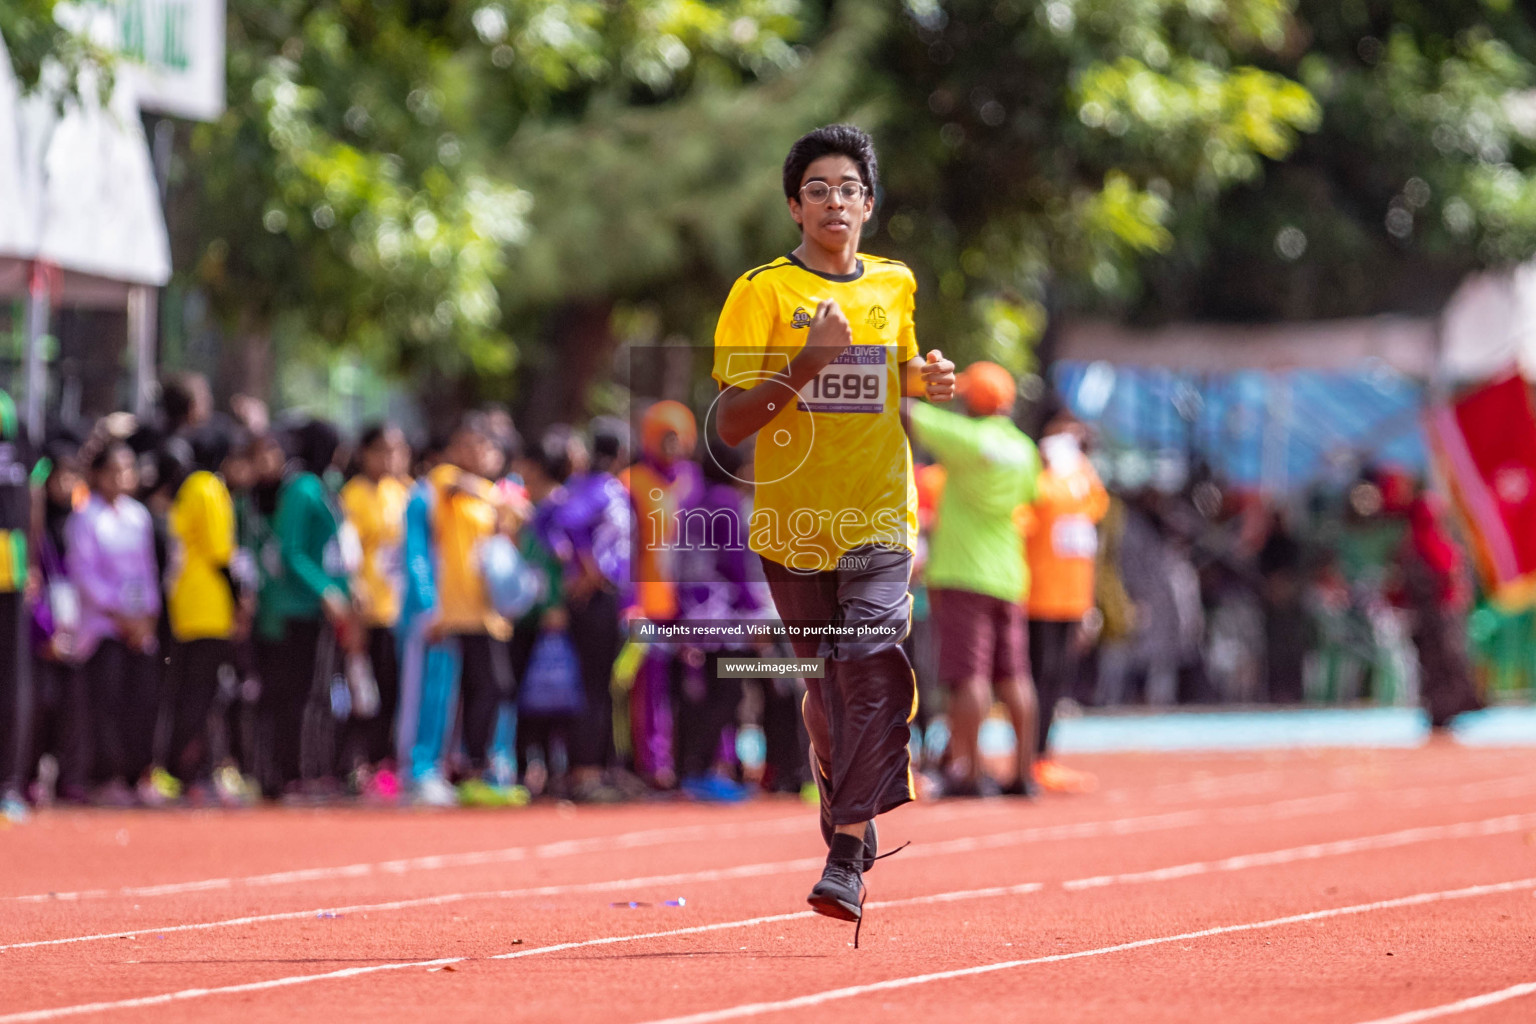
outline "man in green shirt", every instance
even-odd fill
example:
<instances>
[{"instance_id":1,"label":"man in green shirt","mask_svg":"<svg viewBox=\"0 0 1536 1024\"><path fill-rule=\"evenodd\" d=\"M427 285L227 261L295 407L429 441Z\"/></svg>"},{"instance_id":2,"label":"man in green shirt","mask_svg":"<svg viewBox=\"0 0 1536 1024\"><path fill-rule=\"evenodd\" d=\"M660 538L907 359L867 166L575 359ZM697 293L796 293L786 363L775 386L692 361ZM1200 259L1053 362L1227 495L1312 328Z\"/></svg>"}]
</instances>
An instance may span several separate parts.
<instances>
[{"instance_id":1,"label":"man in green shirt","mask_svg":"<svg viewBox=\"0 0 1536 1024\"><path fill-rule=\"evenodd\" d=\"M951 775L945 788L950 795L985 795L997 791L996 783L982 774L978 746L980 726L995 694L1007 706L1017 738L1017 779L1003 792L1033 796L1032 768L1037 698L1027 664L1023 601L1029 584L1017 511L1032 500L1041 462L1034 443L1008 419L1016 395L1013 377L994 363L978 362L959 375L955 389L969 415L961 415L924 403L914 403L910 413L914 438L944 466L947 477L938 507L925 573L938 637L940 682L950 691Z\"/></svg>"}]
</instances>

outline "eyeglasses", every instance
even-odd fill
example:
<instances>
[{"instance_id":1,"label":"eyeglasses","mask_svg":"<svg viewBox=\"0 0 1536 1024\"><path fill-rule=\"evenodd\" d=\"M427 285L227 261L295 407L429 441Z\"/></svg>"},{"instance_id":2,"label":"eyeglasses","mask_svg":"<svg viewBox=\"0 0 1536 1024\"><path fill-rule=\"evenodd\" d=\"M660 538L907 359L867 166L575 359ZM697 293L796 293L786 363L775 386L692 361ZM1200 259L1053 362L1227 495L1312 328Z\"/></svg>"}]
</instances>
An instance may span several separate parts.
<instances>
[{"instance_id":1,"label":"eyeglasses","mask_svg":"<svg viewBox=\"0 0 1536 1024\"><path fill-rule=\"evenodd\" d=\"M826 183L819 181L813 181L803 186L800 191L804 199L812 204L820 205L828 201L834 188ZM844 202L854 204L861 200L866 190L862 183L849 181L837 186L835 190L839 192Z\"/></svg>"}]
</instances>

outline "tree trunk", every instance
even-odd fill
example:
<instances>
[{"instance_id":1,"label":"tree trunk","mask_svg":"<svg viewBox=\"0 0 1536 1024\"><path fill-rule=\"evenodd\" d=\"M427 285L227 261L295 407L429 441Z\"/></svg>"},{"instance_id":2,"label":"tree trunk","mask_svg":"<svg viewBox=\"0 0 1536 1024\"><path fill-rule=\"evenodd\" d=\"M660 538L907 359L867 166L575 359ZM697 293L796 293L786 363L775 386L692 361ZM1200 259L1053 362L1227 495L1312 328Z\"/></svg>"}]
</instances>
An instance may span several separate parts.
<instances>
[{"instance_id":1,"label":"tree trunk","mask_svg":"<svg viewBox=\"0 0 1536 1024\"><path fill-rule=\"evenodd\" d=\"M270 323L264 318L245 311L241 316L234 335L234 345L224 346L215 394L221 402L226 402L232 394L245 394L271 403L274 397L274 349Z\"/></svg>"},{"instance_id":2,"label":"tree trunk","mask_svg":"<svg viewBox=\"0 0 1536 1024\"><path fill-rule=\"evenodd\" d=\"M616 342L612 327L612 301L601 299L565 304L550 318L548 339L537 363L530 359L522 389L520 427L528 438L535 438L554 422L579 423L588 418L588 391L609 365Z\"/></svg>"}]
</instances>

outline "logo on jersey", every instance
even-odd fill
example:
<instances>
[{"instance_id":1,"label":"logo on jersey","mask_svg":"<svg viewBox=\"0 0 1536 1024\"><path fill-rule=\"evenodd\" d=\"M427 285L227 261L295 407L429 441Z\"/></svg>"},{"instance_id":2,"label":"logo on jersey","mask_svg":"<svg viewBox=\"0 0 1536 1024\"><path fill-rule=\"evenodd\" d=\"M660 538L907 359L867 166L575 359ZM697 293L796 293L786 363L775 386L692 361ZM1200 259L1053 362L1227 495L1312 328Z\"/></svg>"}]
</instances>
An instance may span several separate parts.
<instances>
[{"instance_id":1,"label":"logo on jersey","mask_svg":"<svg viewBox=\"0 0 1536 1024\"><path fill-rule=\"evenodd\" d=\"M791 329L804 329L809 327L812 321L812 315L802 306L796 308L792 316Z\"/></svg>"},{"instance_id":2,"label":"logo on jersey","mask_svg":"<svg viewBox=\"0 0 1536 1024\"><path fill-rule=\"evenodd\" d=\"M865 321L866 325L877 331L883 331L887 326L889 321L886 312L882 306L874 305L870 310Z\"/></svg>"}]
</instances>

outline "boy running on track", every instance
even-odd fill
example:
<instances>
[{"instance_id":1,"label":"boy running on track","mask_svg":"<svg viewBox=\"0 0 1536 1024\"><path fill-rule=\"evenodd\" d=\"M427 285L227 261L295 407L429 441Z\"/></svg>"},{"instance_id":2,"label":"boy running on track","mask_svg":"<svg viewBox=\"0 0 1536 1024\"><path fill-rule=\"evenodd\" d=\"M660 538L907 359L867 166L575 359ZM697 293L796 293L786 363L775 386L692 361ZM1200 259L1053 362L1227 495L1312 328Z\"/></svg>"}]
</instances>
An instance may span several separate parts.
<instances>
[{"instance_id":1,"label":"boy running on track","mask_svg":"<svg viewBox=\"0 0 1536 1024\"><path fill-rule=\"evenodd\" d=\"M909 585L917 528L911 452L901 420L901 384L908 367L917 369L929 399L946 402L954 393L954 367L937 349L920 358L913 326L915 278L902 263L858 253L861 230L875 208L876 158L870 137L855 127L835 124L809 133L792 146L782 172L789 211L803 232L796 250L742 276L733 287L717 325L713 373L722 390L712 411L721 440L732 446L758 434L754 471L756 502L748 529L750 547L760 555L779 616L789 629L797 658L825 658L824 678L809 678L803 708L821 800L822 831L829 848L826 868L807 901L820 914L853 922L862 919L863 877L878 853L874 817L913 799L908 745L916 698L915 678L901 644L910 623Z\"/></svg>"}]
</instances>

